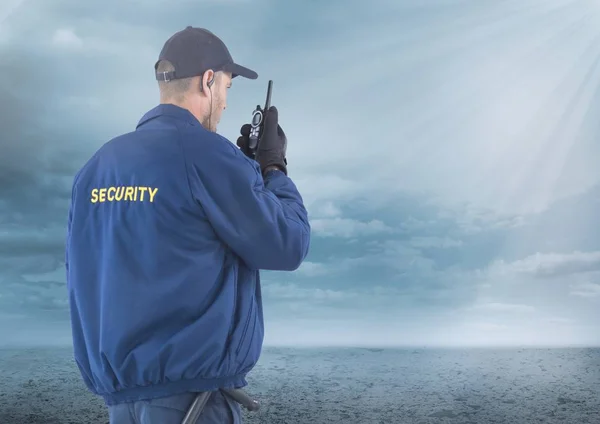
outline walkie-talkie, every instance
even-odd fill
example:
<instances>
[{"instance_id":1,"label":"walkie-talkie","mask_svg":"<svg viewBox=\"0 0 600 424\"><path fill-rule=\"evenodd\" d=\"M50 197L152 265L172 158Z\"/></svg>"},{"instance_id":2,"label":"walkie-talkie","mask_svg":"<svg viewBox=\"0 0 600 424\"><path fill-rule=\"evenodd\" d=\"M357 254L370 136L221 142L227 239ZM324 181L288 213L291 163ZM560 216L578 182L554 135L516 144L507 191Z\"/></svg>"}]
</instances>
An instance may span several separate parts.
<instances>
[{"instance_id":1,"label":"walkie-talkie","mask_svg":"<svg viewBox=\"0 0 600 424\"><path fill-rule=\"evenodd\" d=\"M269 79L265 105L263 109L261 109L260 105L257 105L253 113L251 123L251 128L249 138L249 142L248 146L251 153L255 155L262 135L264 123L264 116L266 112L270 106L272 89L273 81Z\"/></svg>"}]
</instances>

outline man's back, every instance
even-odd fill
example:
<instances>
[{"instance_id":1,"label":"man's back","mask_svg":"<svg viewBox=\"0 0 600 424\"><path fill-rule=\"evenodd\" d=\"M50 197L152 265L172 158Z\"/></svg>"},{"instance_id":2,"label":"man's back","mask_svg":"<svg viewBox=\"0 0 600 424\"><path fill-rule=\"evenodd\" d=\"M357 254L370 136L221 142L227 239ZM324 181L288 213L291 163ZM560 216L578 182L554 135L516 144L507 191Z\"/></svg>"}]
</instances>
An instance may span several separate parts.
<instances>
[{"instance_id":1,"label":"man's back","mask_svg":"<svg viewBox=\"0 0 600 424\"><path fill-rule=\"evenodd\" d=\"M258 360L263 340L263 320L258 269L296 269L307 254L309 239L308 221L302 201L293 184L282 172L275 172L262 183L259 167L225 139L202 128L189 112L172 105L161 105L146 114L136 131L116 138L102 147L77 175L74 184L67 245L68 286L71 305L75 356L88 387L105 398L108 403L159 397L189 391L244 386L245 376Z\"/></svg>"}]
</instances>

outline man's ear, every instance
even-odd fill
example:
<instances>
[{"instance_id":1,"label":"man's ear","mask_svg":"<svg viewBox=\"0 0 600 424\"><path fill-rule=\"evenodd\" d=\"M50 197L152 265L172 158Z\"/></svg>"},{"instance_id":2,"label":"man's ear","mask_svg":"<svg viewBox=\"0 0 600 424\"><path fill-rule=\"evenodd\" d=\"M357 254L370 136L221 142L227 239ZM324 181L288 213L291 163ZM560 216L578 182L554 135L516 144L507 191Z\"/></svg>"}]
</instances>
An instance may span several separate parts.
<instances>
[{"instance_id":1,"label":"man's ear","mask_svg":"<svg viewBox=\"0 0 600 424\"><path fill-rule=\"evenodd\" d=\"M209 69L202 75L201 82L201 91L205 93L208 93L214 83L215 78L215 74L214 71Z\"/></svg>"}]
</instances>

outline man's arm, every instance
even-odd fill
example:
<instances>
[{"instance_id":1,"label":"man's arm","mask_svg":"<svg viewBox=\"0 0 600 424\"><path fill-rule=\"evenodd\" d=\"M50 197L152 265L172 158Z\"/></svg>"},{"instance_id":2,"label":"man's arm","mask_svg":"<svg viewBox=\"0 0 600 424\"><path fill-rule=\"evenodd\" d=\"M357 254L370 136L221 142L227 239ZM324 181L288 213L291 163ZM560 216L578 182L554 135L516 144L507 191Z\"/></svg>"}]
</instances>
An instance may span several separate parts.
<instances>
[{"instance_id":1,"label":"man's arm","mask_svg":"<svg viewBox=\"0 0 600 424\"><path fill-rule=\"evenodd\" d=\"M292 180L279 170L266 171L264 181L257 163L246 157L226 139L214 134L205 142L185 143L185 153L190 184L193 197L199 202L218 236L251 268L256 269L291 271L298 268L308 253L310 238L310 228L307 213L301 196Z\"/></svg>"}]
</instances>

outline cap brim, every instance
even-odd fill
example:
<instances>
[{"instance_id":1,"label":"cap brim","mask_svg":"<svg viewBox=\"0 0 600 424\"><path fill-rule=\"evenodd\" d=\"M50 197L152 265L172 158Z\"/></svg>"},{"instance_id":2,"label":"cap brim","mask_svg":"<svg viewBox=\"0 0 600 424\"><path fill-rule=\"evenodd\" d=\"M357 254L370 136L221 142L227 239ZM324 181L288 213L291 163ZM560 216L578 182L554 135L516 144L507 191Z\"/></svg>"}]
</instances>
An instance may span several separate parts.
<instances>
[{"instance_id":1,"label":"cap brim","mask_svg":"<svg viewBox=\"0 0 600 424\"><path fill-rule=\"evenodd\" d=\"M225 66L223 70L231 73L233 78L239 76L250 79L257 79L258 75L256 72L240 65L234 63Z\"/></svg>"}]
</instances>

